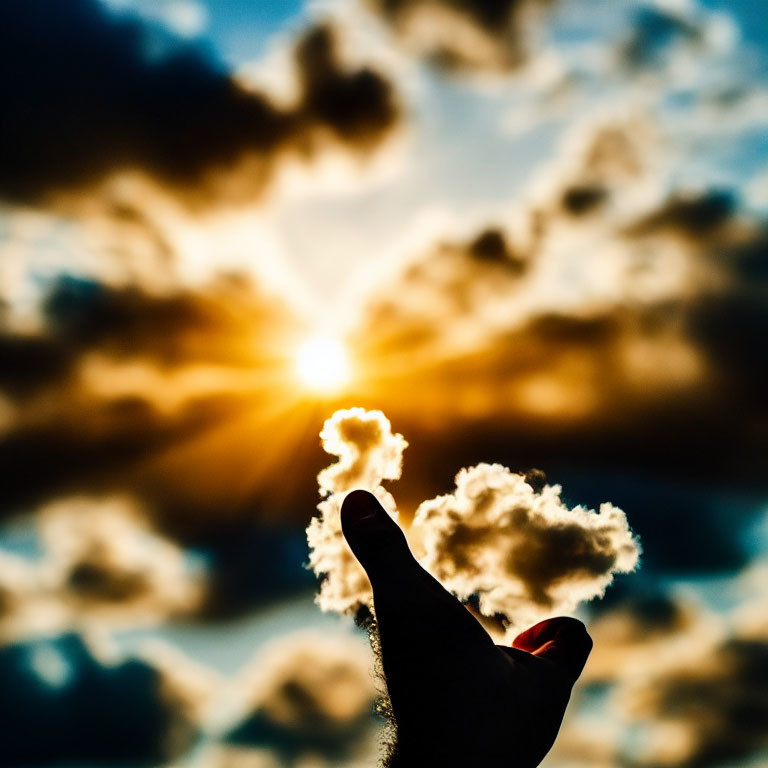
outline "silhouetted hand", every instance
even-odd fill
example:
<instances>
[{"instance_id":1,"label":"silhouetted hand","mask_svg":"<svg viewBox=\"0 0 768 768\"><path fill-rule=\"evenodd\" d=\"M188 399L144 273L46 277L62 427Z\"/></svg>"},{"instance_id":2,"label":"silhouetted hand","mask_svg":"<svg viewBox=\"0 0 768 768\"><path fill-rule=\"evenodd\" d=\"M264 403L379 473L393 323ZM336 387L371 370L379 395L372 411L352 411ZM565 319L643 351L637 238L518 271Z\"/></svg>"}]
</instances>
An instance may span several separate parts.
<instances>
[{"instance_id":1,"label":"silhouetted hand","mask_svg":"<svg viewBox=\"0 0 768 768\"><path fill-rule=\"evenodd\" d=\"M541 622L518 636L511 647L497 646L467 609L418 564L409 550L404 534L371 493L356 490L346 496L341 512L343 534L371 581L384 672L398 733L396 753L390 765L483 768L532 768L539 764L555 740L574 684L582 670L593 644L583 624L575 619L562 617Z\"/></svg>"}]
</instances>

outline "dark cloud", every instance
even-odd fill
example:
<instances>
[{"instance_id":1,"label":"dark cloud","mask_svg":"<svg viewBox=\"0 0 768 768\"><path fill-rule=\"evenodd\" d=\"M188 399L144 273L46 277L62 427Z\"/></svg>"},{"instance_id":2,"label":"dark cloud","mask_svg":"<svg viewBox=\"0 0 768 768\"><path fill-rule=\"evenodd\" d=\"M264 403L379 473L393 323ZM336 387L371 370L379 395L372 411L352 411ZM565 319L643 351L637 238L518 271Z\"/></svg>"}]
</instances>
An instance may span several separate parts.
<instances>
[{"instance_id":1,"label":"dark cloud","mask_svg":"<svg viewBox=\"0 0 768 768\"><path fill-rule=\"evenodd\" d=\"M88 353L96 353L114 361L139 360L170 370L192 365L216 365L234 368L253 368L273 365L285 356L284 345L298 334L302 326L297 317L283 300L258 288L252 280L234 275L220 277L199 289L178 289L172 292L152 293L139 285L110 286L93 279L64 275L54 281L42 302L43 328L35 334L6 332L0 334L0 390L17 399L29 398L47 387L66 384Z\"/></svg>"},{"instance_id":2,"label":"dark cloud","mask_svg":"<svg viewBox=\"0 0 768 768\"><path fill-rule=\"evenodd\" d=\"M50 382L60 380L72 371L73 358L66 347L58 343L56 339L41 335L6 334L0 336L0 389L15 398L24 398Z\"/></svg>"},{"instance_id":3,"label":"dark cloud","mask_svg":"<svg viewBox=\"0 0 768 768\"><path fill-rule=\"evenodd\" d=\"M398 110L390 84L379 74L367 68L346 71L337 60L333 35L326 27L310 31L296 49L302 97L291 108L278 107L262 94L246 90L205 50L195 44L162 37L158 29L150 30L132 16L111 14L98 0L73 0L64 5L54 0L5 4L0 12L0 62L4 118L0 130L0 195L16 203L39 203L57 192L77 192L115 172L139 169L198 203L225 191L215 177L236 174L239 161L250 161L250 170L241 171L240 186L226 185L228 191L253 197L269 179L278 155L286 151L313 152L323 133L351 149L369 149L398 122Z\"/></svg>"},{"instance_id":4,"label":"dark cloud","mask_svg":"<svg viewBox=\"0 0 768 768\"><path fill-rule=\"evenodd\" d=\"M39 766L66 763L129 763L135 765L153 765L175 757L191 743L196 728L165 689L163 672L147 662L134 658L111 664L97 658L79 636L72 634L20 643L0 649L0 718L3 724L2 766Z\"/></svg>"},{"instance_id":5,"label":"dark cloud","mask_svg":"<svg viewBox=\"0 0 768 768\"><path fill-rule=\"evenodd\" d=\"M366 305L359 329L355 333L354 343L362 355L374 358L371 365L383 368L374 359L391 353L407 356L412 352L422 356L425 349L439 349L451 345L451 335L462 319L467 319L470 325L479 326L482 322L472 320L485 311L493 312L494 307L511 299L522 284L522 279L530 266L527 252L512 241L509 234L501 228L490 227L465 240L446 240L426 249L406 263L401 274L382 284Z\"/></svg>"},{"instance_id":6,"label":"dark cloud","mask_svg":"<svg viewBox=\"0 0 768 768\"><path fill-rule=\"evenodd\" d=\"M193 401L177 414L167 415L160 412L148 401L139 397L126 397L102 402L92 399L87 402L87 419L81 409L72 409L68 415L54 416L45 422L18 426L0 438L0 476L4 488L3 510L6 515L21 511L63 493L121 491L129 491L136 478L129 476L137 464L181 441L190 439L217 424L229 409L219 398Z\"/></svg>"},{"instance_id":7,"label":"dark cloud","mask_svg":"<svg viewBox=\"0 0 768 768\"><path fill-rule=\"evenodd\" d=\"M629 469L643 465L665 474L672 469L699 474L717 466L732 481L762 475L760 455L768 440L765 363L759 341L768 323L766 224L745 210L733 190L712 188L697 193L674 191L650 206L635 188L646 184L643 126L607 123L593 126L550 180L544 199L518 211L529 222L510 233L489 227L463 246L438 243L411 261L388 283L379 283L357 341L371 368L392 372L371 384L371 401L405 426L423 412L425 421L456 420L476 425L479 435L508 434L521 456L513 467L541 466L548 471L578 443L585 462L604 461ZM404 402L392 394L398 387L402 360L417 368L428 397L423 402L411 388ZM695 449L704 439L711 448L706 452ZM539 446L536 454L526 454L523 446ZM460 464L477 463L477 455Z\"/></svg>"},{"instance_id":8,"label":"dark cloud","mask_svg":"<svg viewBox=\"0 0 768 768\"><path fill-rule=\"evenodd\" d=\"M613 601L613 605L603 614L612 624L618 616L627 639L638 641L646 633L658 633L665 634L680 631L690 620L691 612L679 601L661 589L644 586L640 592L626 594ZM603 607L599 602L594 605L599 609ZM612 590L608 595L612 596L616 593ZM608 602L612 602L609 596Z\"/></svg>"},{"instance_id":9,"label":"dark cloud","mask_svg":"<svg viewBox=\"0 0 768 768\"><path fill-rule=\"evenodd\" d=\"M690 335L705 348L717 366L717 375L728 380L735 401L765 405L765 393L768 386L768 360L759 352L768 331L768 241L763 233L750 241L734 248L723 249L721 256L731 267L732 290L712 291L702 295L693 307L689 320ZM767 418L764 408L752 411L754 435L764 434Z\"/></svg>"},{"instance_id":10,"label":"dark cloud","mask_svg":"<svg viewBox=\"0 0 768 768\"><path fill-rule=\"evenodd\" d=\"M296 56L302 87L301 113L304 121L326 129L344 144L367 146L373 145L381 139L383 133L397 121L398 115L391 86L380 74L366 68L347 74L341 73L336 59L332 32L326 26L308 32L297 47Z\"/></svg>"},{"instance_id":11,"label":"dark cloud","mask_svg":"<svg viewBox=\"0 0 768 768\"><path fill-rule=\"evenodd\" d=\"M535 465L566 489L567 501L594 507L607 498L624 510L644 544L646 570L683 573L738 570L751 556L744 531L755 518L765 486L765 451L768 446L768 372L761 340L768 333L767 223L746 209L734 190L674 191L649 203L645 177L643 126L601 125L586 133L566 165L550 175L543 200L516 212L531 223L504 233L505 250L480 230L476 242L487 240L496 259L476 259L469 245L452 249L439 242L410 262L389 283L379 282L358 338L364 370L376 370L353 404L382 409L396 429L409 437L409 464L418 467L418 477L406 472L396 495L401 508L412 510L425 498L451 490L454 468L498 461L518 472ZM503 249L527 265L515 278L488 271L504 263Z\"/></svg>"},{"instance_id":12,"label":"dark cloud","mask_svg":"<svg viewBox=\"0 0 768 768\"><path fill-rule=\"evenodd\" d=\"M504 233L500 229L489 228L481 233L467 245L467 250L470 256L477 260L500 264L513 271L518 270L521 274L525 268L525 262L512 250Z\"/></svg>"},{"instance_id":13,"label":"dark cloud","mask_svg":"<svg viewBox=\"0 0 768 768\"><path fill-rule=\"evenodd\" d=\"M661 231L677 232L694 237L704 237L719 227L731 221L738 210L737 199L732 191L720 189L712 189L696 194L674 194L655 210L636 221L627 230L627 234L637 237Z\"/></svg>"},{"instance_id":14,"label":"dark cloud","mask_svg":"<svg viewBox=\"0 0 768 768\"><path fill-rule=\"evenodd\" d=\"M558 24L557 9L569 5L557 0L368 0L368 5L391 26L406 48L447 70L512 71L530 62L542 48L542 42ZM707 41L707 18L688 9L672 9L647 3L630 6L617 20L618 31L608 45L614 58L620 62L623 76L661 69L668 64L673 54L683 48L697 51L705 48ZM578 7L581 14L589 14L592 10L588 4ZM566 15L564 29L569 32L569 21ZM593 18L592 25L598 28L601 22Z\"/></svg>"},{"instance_id":15,"label":"dark cloud","mask_svg":"<svg viewBox=\"0 0 768 768\"><path fill-rule=\"evenodd\" d=\"M85 278L63 277L53 284L42 305L44 327L35 335L14 334L8 329L0 338L0 387L19 410L0 438L4 490L3 510L8 513L43 502L59 494L142 490L163 507L176 507L179 520L196 518L182 507L202 509L210 499L196 504L192 491L179 501L168 481L190 471L202 457L190 458L188 467L166 468L152 477L141 468L180 445L202 439L205 432L246 420L242 430L254 441L261 430L250 415L291 373L288 351L304 327L282 301L260 291L250 281L226 277L198 289L155 295L134 285L113 287ZM185 383L184 375L195 368L205 370L200 383ZM234 505L245 509L254 504L254 491L250 491ZM126 373L122 365L139 366Z\"/></svg>"},{"instance_id":16,"label":"dark cloud","mask_svg":"<svg viewBox=\"0 0 768 768\"><path fill-rule=\"evenodd\" d=\"M562 195L562 205L564 209L573 215L578 216L591 213L598 209L608 196L607 190L600 185L586 185L573 186L565 190Z\"/></svg>"},{"instance_id":17,"label":"dark cloud","mask_svg":"<svg viewBox=\"0 0 768 768\"><path fill-rule=\"evenodd\" d=\"M408 45L440 66L448 68L513 69L526 62L533 50L537 19L557 0L474 0L467 2L460 0L439 0L433 3L426 0L370 0L370 5L389 23Z\"/></svg>"},{"instance_id":18,"label":"dark cloud","mask_svg":"<svg viewBox=\"0 0 768 768\"><path fill-rule=\"evenodd\" d=\"M154 295L137 286L111 287L91 280L65 276L56 281L43 303L42 309L51 335L77 355L89 350L98 350L113 357L151 359L170 368L195 363L238 365L252 365L279 349L278 334L284 338L285 328L298 323L282 299L263 293L252 281L235 276L222 277L200 290L180 290L164 295Z\"/></svg>"},{"instance_id":19,"label":"dark cloud","mask_svg":"<svg viewBox=\"0 0 768 768\"><path fill-rule=\"evenodd\" d=\"M619 50L620 55L625 64L634 68L658 66L663 62L664 58L675 45L681 43L695 44L702 42L702 30L694 20L672 10L648 4L635 10L631 33Z\"/></svg>"}]
</instances>

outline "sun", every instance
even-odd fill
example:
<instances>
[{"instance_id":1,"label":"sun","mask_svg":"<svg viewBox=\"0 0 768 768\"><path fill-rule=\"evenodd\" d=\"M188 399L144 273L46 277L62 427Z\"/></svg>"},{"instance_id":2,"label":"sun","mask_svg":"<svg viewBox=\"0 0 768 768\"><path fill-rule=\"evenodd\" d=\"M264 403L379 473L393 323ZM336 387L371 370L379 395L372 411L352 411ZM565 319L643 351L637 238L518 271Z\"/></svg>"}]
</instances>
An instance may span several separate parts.
<instances>
[{"instance_id":1,"label":"sun","mask_svg":"<svg viewBox=\"0 0 768 768\"><path fill-rule=\"evenodd\" d=\"M299 380L304 387L318 394L331 394L340 391L351 379L351 369L346 348L340 339L332 336L318 335L307 339L299 348L296 355L295 364L296 373Z\"/></svg>"}]
</instances>

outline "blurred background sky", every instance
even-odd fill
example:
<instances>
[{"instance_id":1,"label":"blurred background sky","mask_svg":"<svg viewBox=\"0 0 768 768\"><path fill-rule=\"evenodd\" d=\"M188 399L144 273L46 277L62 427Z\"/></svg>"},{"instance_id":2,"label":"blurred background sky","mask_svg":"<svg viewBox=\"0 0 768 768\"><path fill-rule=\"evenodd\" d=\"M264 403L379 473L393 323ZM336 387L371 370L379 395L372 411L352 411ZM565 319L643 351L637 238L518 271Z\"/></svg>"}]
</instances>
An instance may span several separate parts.
<instances>
[{"instance_id":1,"label":"blurred background sky","mask_svg":"<svg viewBox=\"0 0 768 768\"><path fill-rule=\"evenodd\" d=\"M379 723L364 634L316 607L304 533L318 501L316 473L330 462L317 437L324 421L340 407L381 408L408 442L402 479L391 487L406 525L420 501L451 490L459 468L484 461L543 471L571 503L620 505L643 542L642 566L582 611L596 645L548 768L768 766L768 354L768 5L758 0L28 0L0 4L0 678L1 766L373 766Z\"/></svg>"}]
</instances>

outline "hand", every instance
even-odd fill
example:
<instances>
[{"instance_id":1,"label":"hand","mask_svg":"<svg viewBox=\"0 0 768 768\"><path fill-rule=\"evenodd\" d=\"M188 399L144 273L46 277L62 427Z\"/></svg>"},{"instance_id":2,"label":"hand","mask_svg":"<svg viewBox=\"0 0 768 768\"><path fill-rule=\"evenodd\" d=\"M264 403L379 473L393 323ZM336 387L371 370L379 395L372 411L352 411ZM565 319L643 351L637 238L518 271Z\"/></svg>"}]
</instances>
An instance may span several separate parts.
<instances>
[{"instance_id":1,"label":"hand","mask_svg":"<svg viewBox=\"0 0 768 768\"><path fill-rule=\"evenodd\" d=\"M404 533L370 492L355 490L346 496L341 509L342 530L348 543L372 583L382 665L397 731L397 743L390 767L534 768L554 744L574 683L581 672L593 644L581 621L564 617L543 621L517 636L511 647L497 646L469 611L416 562L408 547Z\"/></svg>"}]
</instances>

